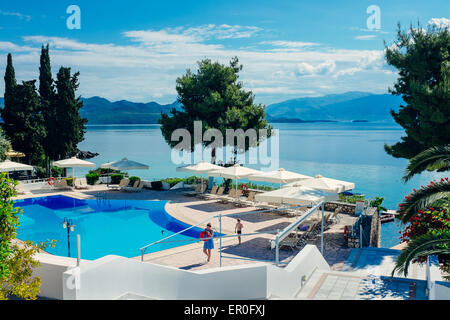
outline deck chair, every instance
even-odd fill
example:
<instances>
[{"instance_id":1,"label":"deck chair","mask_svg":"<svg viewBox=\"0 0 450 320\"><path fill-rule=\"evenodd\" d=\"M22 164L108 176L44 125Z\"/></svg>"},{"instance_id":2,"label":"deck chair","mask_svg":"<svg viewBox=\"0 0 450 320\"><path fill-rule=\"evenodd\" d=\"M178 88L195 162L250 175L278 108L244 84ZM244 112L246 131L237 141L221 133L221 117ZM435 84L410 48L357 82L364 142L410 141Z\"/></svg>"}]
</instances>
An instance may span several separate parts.
<instances>
[{"instance_id":1,"label":"deck chair","mask_svg":"<svg viewBox=\"0 0 450 320\"><path fill-rule=\"evenodd\" d=\"M289 237L285 237L279 244L280 249L284 248L288 248L294 251L294 249L298 247L298 244L299 240L297 237L293 237L287 236Z\"/></svg>"},{"instance_id":2,"label":"deck chair","mask_svg":"<svg viewBox=\"0 0 450 320\"><path fill-rule=\"evenodd\" d=\"M199 193L195 194L197 195L194 195L201 198L204 194L207 188L207 186L208 185L204 184L202 185L201 185Z\"/></svg>"},{"instance_id":3,"label":"deck chair","mask_svg":"<svg viewBox=\"0 0 450 320\"><path fill-rule=\"evenodd\" d=\"M235 206L239 206L239 201L241 200L242 194L243 193L241 189L238 189L235 194L232 200L230 201L233 202Z\"/></svg>"},{"instance_id":4,"label":"deck chair","mask_svg":"<svg viewBox=\"0 0 450 320\"><path fill-rule=\"evenodd\" d=\"M57 184L55 180L55 185L56 189L61 190L67 190L72 188L67 184L67 180L63 179L57 182L60 182Z\"/></svg>"},{"instance_id":5,"label":"deck chair","mask_svg":"<svg viewBox=\"0 0 450 320\"><path fill-rule=\"evenodd\" d=\"M130 186L126 186L121 189L124 191L130 192L132 191L138 187L140 183L140 180L136 180L130 188Z\"/></svg>"},{"instance_id":6,"label":"deck chair","mask_svg":"<svg viewBox=\"0 0 450 320\"><path fill-rule=\"evenodd\" d=\"M107 187L110 189L114 190L118 190L122 188L123 187L127 186L129 182L129 179L127 178L122 178L119 184L107 184Z\"/></svg>"},{"instance_id":7,"label":"deck chair","mask_svg":"<svg viewBox=\"0 0 450 320\"><path fill-rule=\"evenodd\" d=\"M223 203L227 203L231 201L234 197L236 193L236 190L234 189L230 189L229 193L228 194L221 197L220 200Z\"/></svg>"},{"instance_id":8,"label":"deck chair","mask_svg":"<svg viewBox=\"0 0 450 320\"><path fill-rule=\"evenodd\" d=\"M225 189L223 186L221 188L220 186L215 194L204 195L208 198L207 199L213 200L214 199L220 199L223 195L223 193Z\"/></svg>"},{"instance_id":9,"label":"deck chair","mask_svg":"<svg viewBox=\"0 0 450 320\"><path fill-rule=\"evenodd\" d=\"M236 203L236 205L243 206L252 206L256 203L254 203L255 198L255 194L257 194L253 191L250 191L247 198L245 199L239 199Z\"/></svg>"},{"instance_id":10,"label":"deck chair","mask_svg":"<svg viewBox=\"0 0 450 320\"><path fill-rule=\"evenodd\" d=\"M201 184L197 184L194 190L195 191L188 191L183 193L183 195L188 196L194 196L200 193L202 186Z\"/></svg>"},{"instance_id":11,"label":"deck chair","mask_svg":"<svg viewBox=\"0 0 450 320\"><path fill-rule=\"evenodd\" d=\"M88 187L87 183L86 178L76 178L74 182L74 185L75 189L88 189Z\"/></svg>"},{"instance_id":12,"label":"deck chair","mask_svg":"<svg viewBox=\"0 0 450 320\"><path fill-rule=\"evenodd\" d=\"M211 190L209 194L207 193L199 195L201 198L206 199L210 197L211 195L215 195L218 189L219 188L215 185L214 185Z\"/></svg>"},{"instance_id":13,"label":"deck chair","mask_svg":"<svg viewBox=\"0 0 450 320\"><path fill-rule=\"evenodd\" d=\"M144 184L144 181L142 180L140 180L137 186L138 187L134 187L130 188L130 190L128 191L135 192L141 192L143 188Z\"/></svg>"}]
</instances>

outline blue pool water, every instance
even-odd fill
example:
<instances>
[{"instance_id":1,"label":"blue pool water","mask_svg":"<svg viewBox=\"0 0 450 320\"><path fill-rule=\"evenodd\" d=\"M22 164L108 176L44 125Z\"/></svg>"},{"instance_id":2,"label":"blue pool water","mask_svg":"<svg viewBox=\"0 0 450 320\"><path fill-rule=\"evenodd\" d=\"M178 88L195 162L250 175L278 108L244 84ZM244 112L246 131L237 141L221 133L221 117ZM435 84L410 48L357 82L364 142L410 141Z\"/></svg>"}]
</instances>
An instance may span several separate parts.
<instances>
[{"instance_id":1,"label":"blue pool water","mask_svg":"<svg viewBox=\"0 0 450 320\"><path fill-rule=\"evenodd\" d=\"M173 218L165 212L164 207L167 201L119 200L81 200L60 195L18 200L14 205L23 209L18 230L18 238L38 242L52 239L57 240L56 247L46 250L54 255L68 256L67 229L63 229L62 224L65 217L72 220L76 226L75 231L70 233L70 252L72 257L76 257L76 233L81 235L81 255L83 259L96 259L109 254L133 257L140 255L139 248L185 229L188 225ZM202 230L196 227L171 238L170 240L184 240L198 238ZM186 244L186 242L174 242L155 245L147 249L146 253L158 251Z\"/></svg>"}]
</instances>

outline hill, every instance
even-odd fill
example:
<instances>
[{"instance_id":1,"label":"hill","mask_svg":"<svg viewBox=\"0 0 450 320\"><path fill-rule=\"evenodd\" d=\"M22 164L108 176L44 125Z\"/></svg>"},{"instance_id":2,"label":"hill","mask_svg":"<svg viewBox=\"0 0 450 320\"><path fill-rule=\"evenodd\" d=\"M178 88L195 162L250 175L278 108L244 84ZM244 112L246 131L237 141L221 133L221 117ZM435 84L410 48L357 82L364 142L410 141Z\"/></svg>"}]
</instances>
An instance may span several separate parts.
<instances>
[{"instance_id":1,"label":"hill","mask_svg":"<svg viewBox=\"0 0 450 320\"><path fill-rule=\"evenodd\" d=\"M316 97L301 98L288 100L267 106L266 111L267 115L272 118L293 119L300 119L306 121L324 120L343 121L363 120L372 121L392 122L393 120L390 114L391 109L397 111L403 101L400 97L395 96L388 94L375 94L360 92L348 92L343 94L335 94Z\"/></svg>"}]
</instances>

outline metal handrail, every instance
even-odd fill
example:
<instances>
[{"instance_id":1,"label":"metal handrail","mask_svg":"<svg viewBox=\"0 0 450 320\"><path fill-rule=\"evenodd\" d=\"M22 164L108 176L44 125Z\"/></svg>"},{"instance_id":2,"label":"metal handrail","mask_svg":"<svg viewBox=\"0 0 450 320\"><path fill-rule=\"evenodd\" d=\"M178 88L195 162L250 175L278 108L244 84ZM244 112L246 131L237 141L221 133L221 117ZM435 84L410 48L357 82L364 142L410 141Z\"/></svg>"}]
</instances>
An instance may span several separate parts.
<instances>
[{"instance_id":1,"label":"metal handrail","mask_svg":"<svg viewBox=\"0 0 450 320\"><path fill-rule=\"evenodd\" d=\"M271 212L276 211L284 210L287 208L275 208L271 209L263 210L258 210L249 212L239 213L234 213L226 215L215 215L196 224L182 230L176 233L151 243L143 247L139 248L139 251L141 251L141 261L145 260L144 259L145 250L149 247L160 243L166 242L166 240L180 234L184 232L200 225L212 219L217 218L221 216L223 217L227 217L237 215L241 216L242 215L257 213ZM305 207L309 207L307 205L303 205L301 206L297 206L289 208L289 209L293 209ZM200 241L202 240L195 239L195 241ZM194 241L194 239L192 240L187 240L190 241ZM220 237L214 237L217 239ZM270 233L268 232L262 232L265 233ZM261 233L256 233L259 234ZM205 239L207 238L202 238Z\"/></svg>"}]
</instances>

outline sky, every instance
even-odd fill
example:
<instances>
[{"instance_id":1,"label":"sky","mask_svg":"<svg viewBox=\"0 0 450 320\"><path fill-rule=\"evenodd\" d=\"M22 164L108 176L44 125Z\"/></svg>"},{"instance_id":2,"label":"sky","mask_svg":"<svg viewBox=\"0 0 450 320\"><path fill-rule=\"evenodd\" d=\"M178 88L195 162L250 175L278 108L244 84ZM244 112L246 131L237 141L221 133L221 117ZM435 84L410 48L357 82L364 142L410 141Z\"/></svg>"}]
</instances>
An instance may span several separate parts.
<instances>
[{"instance_id":1,"label":"sky","mask_svg":"<svg viewBox=\"0 0 450 320\"><path fill-rule=\"evenodd\" d=\"M55 75L61 65L80 72L78 94L84 97L99 96L115 101L124 99L136 102L149 102L170 103L176 100L175 80L189 69L196 72L198 60L206 58L226 64L236 55L243 66L240 77L245 89L253 91L257 103L269 104L295 98L356 91L386 93L397 77L396 70L384 62L384 41L390 46L395 39L398 22L405 29L419 21L422 27L432 24L450 25L450 0L415 1L315 0L268 1L264 0L213 0L119 1L115 0L81 1L49 0L33 1L3 1L0 5L0 72L3 79L7 53L11 52L18 81L38 79L40 49L42 44L50 44L52 71ZM0 97L4 91L4 82L0 80ZM76 11L72 10L71 5L77 5Z\"/></svg>"}]
</instances>

